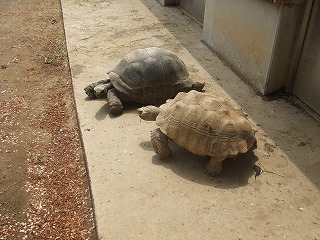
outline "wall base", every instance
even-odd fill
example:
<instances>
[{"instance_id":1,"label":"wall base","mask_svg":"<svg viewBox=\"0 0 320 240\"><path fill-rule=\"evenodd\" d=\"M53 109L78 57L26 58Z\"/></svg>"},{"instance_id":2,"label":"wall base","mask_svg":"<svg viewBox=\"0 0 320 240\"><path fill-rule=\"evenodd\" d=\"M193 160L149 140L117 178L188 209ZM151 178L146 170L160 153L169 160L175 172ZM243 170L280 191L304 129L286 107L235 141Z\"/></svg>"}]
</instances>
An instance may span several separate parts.
<instances>
[{"instance_id":1,"label":"wall base","mask_svg":"<svg viewBox=\"0 0 320 240\"><path fill-rule=\"evenodd\" d=\"M179 3L179 0L156 0L161 4L159 5L166 6L175 5Z\"/></svg>"}]
</instances>

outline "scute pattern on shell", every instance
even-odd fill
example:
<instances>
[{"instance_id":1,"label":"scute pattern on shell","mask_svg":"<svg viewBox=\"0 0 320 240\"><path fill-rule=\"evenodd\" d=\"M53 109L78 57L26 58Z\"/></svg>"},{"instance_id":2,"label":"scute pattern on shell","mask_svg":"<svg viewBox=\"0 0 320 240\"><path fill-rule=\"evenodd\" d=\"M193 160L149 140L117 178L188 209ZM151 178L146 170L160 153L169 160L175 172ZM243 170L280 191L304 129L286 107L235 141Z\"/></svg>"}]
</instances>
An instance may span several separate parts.
<instances>
[{"instance_id":1,"label":"scute pattern on shell","mask_svg":"<svg viewBox=\"0 0 320 240\"><path fill-rule=\"evenodd\" d=\"M153 98L156 99L167 99L171 97L170 95L175 91L174 86L177 83L185 80L190 76L182 60L178 58L176 54L166 49L154 47L143 49L138 49L131 52L122 58L108 74L113 85L121 92L131 96L139 98L141 95L145 99ZM166 87L169 89L164 91L159 91L160 88L165 88Z\"/></svg>"},{"instance_id":2,"label":"scute pattern on shell","mask_svg":"<svg viewBox=\"0 0 320 240\"><path fill-rule=\"evenodd\" d=\"M188 93L179 93L173 100L169 100L160 107L160 113L156 120L156 124L160 127L161 131L174 141L180 146L195 154L203 156L207 155L214 156L235 156L239 153L243 153L252 147L254 140L254 132L251 124L242 111L234 108L226 101L215 98L208 94L202 93L195 91L191 91Z\"/></svg>"}]
</instances>

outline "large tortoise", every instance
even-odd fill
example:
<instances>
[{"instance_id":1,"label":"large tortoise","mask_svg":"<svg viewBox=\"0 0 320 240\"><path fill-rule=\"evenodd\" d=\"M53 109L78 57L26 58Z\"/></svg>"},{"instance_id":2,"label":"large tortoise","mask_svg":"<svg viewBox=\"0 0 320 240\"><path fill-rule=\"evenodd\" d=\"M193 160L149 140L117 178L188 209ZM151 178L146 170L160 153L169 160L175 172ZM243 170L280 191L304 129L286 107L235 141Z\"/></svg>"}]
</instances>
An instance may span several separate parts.
<instances>
[{"instance_id":1,"label":"large tortoise","mask_svg":"<svg viewBox=\"0 0 320 240\"><path fill-rule=\"evenodd\" d=\"M234 157L240 153L244 153L256 145L255 130L241 109L233 108L227 101L216 98L206 93L191 91L187 93L178 93L174 99L169 100L158 108L154 106L147 106L138 109L139 116L143 119L149 121L155 120L157 125L161 127L151 132L151 141L155 152L159 155L160 159L164 159L170 157L172 153L167 141L171 139L180 146L197 155L204 156L208 155L212 157L207 164L207 169L210 174L214 175L219 174L222 170L222 161L229 157Z\"/></svg>"},{"instance_id":2,"label":"large tortoise","mask_svg":"<svg viewBox=\"0 0 320 240\"><path fill-rule=\"evenodd\" d=\"M108 72L109 79L96 82L89 85L84 89L87 95L91 98L104 98L106 95L111 114L120 114L123 110L122 102L135 102L143 104L163 104L167 99L172 98L179 92L186 92L192 90L203 91L204 83L195 82L189 78L189 74L183 61L176 56L172 51L162 48L154 47L135 50L126 55L116 64L112 70Z\"/></svg>"}]
</instances>

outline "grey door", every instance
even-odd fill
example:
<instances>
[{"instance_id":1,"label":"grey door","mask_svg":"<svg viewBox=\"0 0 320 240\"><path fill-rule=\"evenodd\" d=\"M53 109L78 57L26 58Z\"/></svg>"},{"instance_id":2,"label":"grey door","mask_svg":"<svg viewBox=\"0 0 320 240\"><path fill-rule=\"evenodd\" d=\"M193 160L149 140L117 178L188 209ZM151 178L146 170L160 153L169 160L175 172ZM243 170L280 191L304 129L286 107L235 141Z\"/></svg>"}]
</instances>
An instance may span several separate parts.
<instances>
[{"instance_id":1,"label":"grey door","mask_svg":"<svg viewBox=\"0 0 320 240\"><path fill-rule=\"evenodd\" d=\"M319 114L320 114L320 6L320 0L315 0L313 5L311 14L301 55L299 63L296 77L293 88L293 93L300 99Z\"/></svg>"}]
</instances>

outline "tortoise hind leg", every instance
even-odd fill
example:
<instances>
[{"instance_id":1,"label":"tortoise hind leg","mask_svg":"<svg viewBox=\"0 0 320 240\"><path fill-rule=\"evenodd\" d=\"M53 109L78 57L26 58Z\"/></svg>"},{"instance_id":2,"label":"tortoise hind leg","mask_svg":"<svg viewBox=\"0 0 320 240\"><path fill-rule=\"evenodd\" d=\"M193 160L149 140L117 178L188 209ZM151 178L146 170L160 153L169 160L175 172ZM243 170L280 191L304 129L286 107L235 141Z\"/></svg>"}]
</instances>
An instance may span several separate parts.
<instances>
[{"instance_id":1,"label":"tortoise hind leg","mask_svg":"<svg viewBox=\"0 0 320 240\"><path fill-rule=\"evenodd\" d=\"M88 97L92 99L101 98L105 97L108 90L109 89L113 87L113 86L110 80L108 79L106 80L100 80L100 81L89 84L88 86L84 88L85 92L88 96Z\"/></svg>"},{"instance_id":2,"label":"tortoise hind leg","mask_svg":"<svg viewBox=\"0 0 320 240\"><path fill-rule=\"evenodd\" d=\"M114 87L107 92L107 99L108 105L110 109L110 113L113 115L117 115L122 114L123 110L123 105L118 95L118 92Z\"/></svg>"},{"instance_id":3,"label":"tortoise hind leg","mask_svg":"<svg viewBox=\"0 0 320 240\"><path fill-rule=\"evenodd\" d=\"M159 157L160 159L164 159L169 158L172 154L172 152L168 144L168 137L158 128L151 132L151 140L155 153L160 156Z\"/></svg>"},{"instance_id":4,"label":"tortoise hind leg","mask_svg":"<svg viewBox=\"0 0 320 240\"><path fill-rule=\"evenodd\" d=\"M211 158L208 162L206 166L207 170L209 174L215 176L213 175L217 175L221 173L222 171L222 161L226 158L224 157L211 157Z\"/></svg>"}]
</instances>

